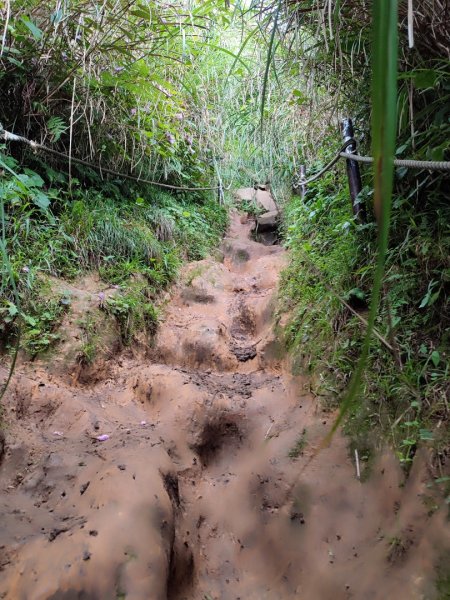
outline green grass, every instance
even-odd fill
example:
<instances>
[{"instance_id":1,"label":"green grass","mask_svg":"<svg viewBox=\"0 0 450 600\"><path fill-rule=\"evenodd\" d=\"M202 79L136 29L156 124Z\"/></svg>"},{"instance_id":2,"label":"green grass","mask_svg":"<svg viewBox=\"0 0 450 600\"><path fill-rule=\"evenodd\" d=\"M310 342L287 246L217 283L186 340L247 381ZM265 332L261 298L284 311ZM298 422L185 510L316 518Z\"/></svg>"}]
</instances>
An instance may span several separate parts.
<instances>
[{"instance_id":1,"label":"green grass","mask_svg":"<svg viewBox=\"0 0 450 600\"><path fill-rule=\"evenodd\" d=\"M446 551L441 558L437 568L437 579L436 586L438 594L437 599L440 600L450 600L450 551Z\"/></svg>"},{"instance_id":2,"label":"green grass","mask_svg":"<svg viewBox=\"0 0 450 600\"><path fill-rule=\"evenodd\" d=\"M403 465L408 468L418 447L424 444L439 451L450 445L449 428L436 426L447 416L446 394L448 375L448 326L443 318L447 301L443 288L442 275L450 249L446 229L445 199L436 195L429 204L403 203L401 181L397 180L393 206L390 241L386 258L386 273L383 279L381 303L375 326L385 338L393 342L394 354L373 337L363 375L361 400L348 412L345 428L358 445L360 456L373 453L381 443L380 435L394 446ZM294 196L285 210L284 240L290 251L290 264L282 275L279 315L289 311L290 319L282 334L298 370L311 376L313 388L325 407L338 406L359 358L363 342L364 326L329 292L329 285L351 303L360 314L367 316L366 298L370 297L376 264L377 240L374 224L360 225L353 222L344 172L338 179L331 174L310 186L306 202ZM311 266L311 261L321 272L323 280ZM370 212L370 195L366 194Z\"/></svg>"},{"instance_id":3,"label":"green grass","mask_svg":"<svg viewBox=\"0 0 450 600\"><path fill-rule=\"evenodd\" d=\"M257 217L267 212L263 207L254 200L244 200L239 203L238 207L240 212L247 213L252 216Z\"/></svg>"},{"instance_id":4,"label":"green grass","mask_svg":"<svg viewBox=\"0 0 450 600\"><path fill-rule=\"evenodd\" d=\"M58 329L64 314L69 308L69 300L63 296L55 297L53 294L49 285L40 282L30 297L26 307L26 311L22 315L23 324L22 339L22 347L28 355L32 358L49 350L60 338L60 334Z\"/></svg>"},{"instance_id":5,"label":"green grass","mask_svg":"<svg viewBox=\"0 0 450 600\"><path fill-rule=\"evenodd\" d=\"M298 458L303 452L306 446L306 434L307 432L305 428L304 428L301 434L296 441L295 445L289 450L288 455L289 458L294 459Z\"/></svg>"},{"instance_id":6,"label":"green grass","mask_svg":"<svg viewBox=\"0 0 450 600\"><path fill-rule=\"evenodd\" d=\"M78 322L82 335L81 344L77 358L80 364L85 365L89 365L94 362L99 350L100 332L100 328L101 326L99 322L91 312L87 312Z\"/></svg>"},{"instance_id":7,"label":"green grass","mask_svg":"<svg viewBox=\"0 0 450 600\"><path fill-rule=\"evenodd\" d=\"M122 342L125 345L129 345L143 332L148 336L153 336L156 332L158 324L159 314L157 309L150 299L148 288L144 281L135 281L124 291L111 297L106 300L104 310L110 315L114 316L117 322Z\"/></svg>"},{"instance_id":8,"label":"green grass","mask_svg":"<svg viewBox=\"0 0 450 600\"><path fill-rule=\"evenodd\" d=\"M43 209L34 202L47 183L31 170L25 170L33 185L17 187L25 175L14 160L3 157L4 162L11 166L11 173L4 176L0 182L3 186L3 224L7 261L2 261L2 296L0 302L0 329L3 341L12 346L20 328L22 332L22 346L32 357L42 353L59 340L58 326L69 303L49 297L50 291L42 292L47 275L71 280L89 271L96 270L104 282L121 287L121 291L106 302L105 308L116 318L123 343L129 345L139 330L145 331L151 336L157 327L158 317L155 306L158 296L175 278L183 261L202 259L218 244L228 223L227 210L207 195L171 195L148 187L144 190L128 186L128 196L123 196L119 188L108 184L86 190L77 185L70 192L63 177L58 192L53 191L51 204ZM95 350L92 340L86 339L80 360L92 361Z\"/></svg>"},{"instance_id":9,"label":"green grass","mask_svg":"<svg viewBox=\"0 0 450 600\"><path fill-rule=\"evenodd\" d=\"M206 268L204 265L197 265L189 271L188 275L186 277L185 282L187 286L191 286L195 278L196 278L202 275Z\"/></svg>"}]
</instances>

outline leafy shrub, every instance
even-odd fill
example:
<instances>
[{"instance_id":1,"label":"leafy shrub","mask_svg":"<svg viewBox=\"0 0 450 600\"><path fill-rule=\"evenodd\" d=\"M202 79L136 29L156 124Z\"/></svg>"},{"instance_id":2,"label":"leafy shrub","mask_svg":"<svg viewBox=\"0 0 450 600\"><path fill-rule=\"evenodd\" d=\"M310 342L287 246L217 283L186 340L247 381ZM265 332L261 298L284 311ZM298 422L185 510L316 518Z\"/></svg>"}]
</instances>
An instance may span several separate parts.
<instances>
[{"instance_id":1,"label":"leafy shrub","mask_svg":"<svg viewBox=\"0 0 450 600\"><path fill-rule=\"evenodd\" d=\"M115 285L127 285L135 280L145 281L145 294L131 296L111 308L120 322L124 342L129 343L137 321L150 331L156 323L151 300L176 277L182 260L205 257L210 248L217 244L227 224L227 210L207 198L177 198L153 188L137 191L132 187L128 190L133 195L127 198L121 197L117 188L108 184L84 190L74 181L72 190L61 186L59 194L50 191L49 184L29 169L20 169L17 162L0 158L12 169L0 177L0 193L5 244L2 248L2 301L0 307L0 327L6 339L15 329L16 321L26 314L31 327L35 319L34 312L39 311L41 274L47 274L71 279L88 270L96 269L105 282ZM57 321L56 307L52 307L52 315L43 314L31 329L25 322L28 333L24 339L28 351L34 355L47 348L57 337L50 324ZM48 205L42 201L42 194L47 195ZM139 302L146 306L138 307Z\"/></svg>"},{"instance_id":2,"label":"leafy shrub","mask_svg":"<svg viewBox=\"0 0 450 600\"><path fill-rule=\"evenodd\" d=\"M372 342L362 397L350 415L347 426L352 435L372 435L380 423L386 436L395 443L401 462L408 466L419 444L430 444L439 449L449 445L448 430L434 428L446 414L446 395L448 374L448 326L444 317L446 310L445 279L441 276L449 253L443 197L432 194L428 202L405 202L398 190L394 200L392 228L381 307L376 326L381 335L393 345L392 353L375 337ZM285 339L295 357L298 367L314 374L316 391L326 403L338 400L352 373L359 354L364 327L331 290L348 302L364 317L366 310L365 299L370 295L377 248L375 224L359 225L352 218L345 176L328 175L312 184L304 201L295 195L286 207L284 228L285 242L291 253L291 261L282 278L280 311L290 310L291 318L285 330ZM365 192L370 211L370 188Z\"/></svg>"}]
</instances>

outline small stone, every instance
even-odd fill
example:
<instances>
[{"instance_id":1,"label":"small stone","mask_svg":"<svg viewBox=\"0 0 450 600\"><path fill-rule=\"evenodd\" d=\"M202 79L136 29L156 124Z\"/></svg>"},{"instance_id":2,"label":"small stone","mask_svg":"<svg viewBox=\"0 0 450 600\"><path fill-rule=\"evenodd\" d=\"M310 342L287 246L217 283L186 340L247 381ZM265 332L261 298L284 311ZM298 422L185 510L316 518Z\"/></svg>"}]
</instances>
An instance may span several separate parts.
<instances>
[{"instance_id":1,"label":"small stone","mask_svg":"<svg viewBox=\"0 0 450 600\"><path fill-rule=\"evenodd\" d=\"M88 551L84 551L83 554L83 561L85 561L90 560L91 556L91 553Z\"/></svg>"}]
</instances>

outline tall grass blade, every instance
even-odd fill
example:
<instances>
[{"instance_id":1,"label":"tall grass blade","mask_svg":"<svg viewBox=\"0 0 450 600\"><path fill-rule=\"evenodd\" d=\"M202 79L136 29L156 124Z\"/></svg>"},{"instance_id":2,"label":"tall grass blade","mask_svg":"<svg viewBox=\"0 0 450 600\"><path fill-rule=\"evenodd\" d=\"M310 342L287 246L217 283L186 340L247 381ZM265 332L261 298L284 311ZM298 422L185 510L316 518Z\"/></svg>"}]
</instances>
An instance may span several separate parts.
<instances>
[{"instance_id":1,"label":"tall grass blade","mask_svg":"<svg viewBox=\"0 0 450 600\"><path fill-rule=\"evenodd\" d=\"M278 3L274 14L273 21L273 26L270 39L265 67L262 90L260 112L261 110L260 119L260 126L261 138L263 133L264 116L264 112L266 100L267 93L270 68L273 58L274 45L277 29L278 24L278 20L282 4L282 0L278 0Z\"/></svg>"},{"instance_id":2,"label":"tall grass blade","mask_svg":"<svg viewBox=\"0 0 450 600\"><path fill-rule=\"evenodd\" d=\"M374 3L373 12L372 104L372 148L374 159L374 200L378 223L378 255L375 273L367 328L360 357L346 394L343 399L338 417L328 437L334 433L346 414L357 402L366 365L372 336L380 301L380 294L383 280L385 260L388 244L391 209L396 131L397 95L398 22L398 9L397 0L380 0Z\"/></svg>"},{"instance_id":3,"label":"tall grass blade","mask_svg":"<svg viewBox=\"0 0 450 600\"><path fill-rule=\"evenodd\" d=\"M9 282L1 281L1 292L9 284L13 292L16 305L20 315L21 311L19 294L15 282L14 275L9 258L6 246L6 235L4 203L2 198L0 201L0 215L1 227L0 250L2 261L2 276L6 270ZM5 381L0 387L0 403L3 398L8 388L15 370L17 360L20 346L21 332L21 327L19 322L15 345L10 368Z\"/></svg>"},{"instance_id":4,"label":"tall grass blade","mask_svg":"<svg viewBox=\"0 0 450 600\"><path fill-rule=\"evenodd\" d=\"M225 84L227 84L229 78L232 74L238 62L242 62L241 56L251 38L259 31L258 28L254 28L244 40L241 45L230 68L225 80ZM246 67L247 69L247 64Z\"/></svg>"}]
</instances>

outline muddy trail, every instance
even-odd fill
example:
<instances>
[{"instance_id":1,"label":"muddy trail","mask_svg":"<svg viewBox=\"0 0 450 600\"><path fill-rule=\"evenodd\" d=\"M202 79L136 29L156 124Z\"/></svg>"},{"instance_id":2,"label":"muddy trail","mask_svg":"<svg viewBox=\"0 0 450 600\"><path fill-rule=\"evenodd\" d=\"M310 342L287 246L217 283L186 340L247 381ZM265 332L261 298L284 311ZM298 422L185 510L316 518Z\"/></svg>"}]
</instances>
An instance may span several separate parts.
<instances>
[{"instance_id":1,"label":"muddy trail","mask_svg":"<svg viewBox=\"0 0 450 600\"><path fill-rule=\"evenodd\" d=\"M21 364L6 398L7 450L0 470L0 597L10 600L108 600L117 599L140 600L387 599L436 599L434 564L443 542L444 514L427 508L426 460L418 460L406 482L394 458L386 452L373 466L366 482L358 481L345 438L337 434L329 446L310 459L328 431L334 415L322 412L316 399L308 392L308 380L292 376L273 329L277 282L286 258L282 247L264 245L250 239L251 223L235 213L222 248L223 260L206 260L189 265L175 288L153 350L144 357L117 355L94 377L73 381L42 363Z\"/></svg>"}]
</instances>

